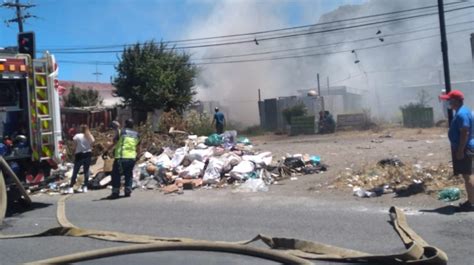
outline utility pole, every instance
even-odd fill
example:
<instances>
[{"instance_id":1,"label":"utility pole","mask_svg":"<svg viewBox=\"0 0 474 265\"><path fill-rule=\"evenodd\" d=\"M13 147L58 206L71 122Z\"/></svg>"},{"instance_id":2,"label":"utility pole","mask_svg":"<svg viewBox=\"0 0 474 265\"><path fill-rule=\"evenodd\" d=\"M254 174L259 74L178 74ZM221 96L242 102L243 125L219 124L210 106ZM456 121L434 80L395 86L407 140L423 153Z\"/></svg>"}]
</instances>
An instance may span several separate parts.
<instances>
[{"instance_id":1,"label":"utility pole","mask_svg":"<svg viewBox=\"0 0 474 265\"><path fill-rule=\"evenodd\" d=\"M318 96L321 100L321 107L323 111L325 108L324 99L325 98L321 96L320 80L320 76L318 72L317 75L317 84L318 92Z\"/></svg>"},{"instance_id":2,"label":"utility pole","mask_svg":"<svg viewBox=\"0 0 474 265\"><path fill-rule=\"evenodd\" d=\"M36 16L32 15L29 13L23 14L23 11L29 8L37 6L33 4L22 4L21 5L20 0L15 0L15 2L4 2L4 3L0 5L0 7L10 8L14 8L16 11L16 18L10 19L4 22L8 25L7 26L11 23L18 23L19 32L21 33L24 31L23 28L23 22L27 20L25 19L32 18L37 18Z\"/></svg>"},{"instance_id":3,"label":"utility pole","mask_svg":"<svg viewBox=\"0 0 474 265\"><path fill-rule=\"evenodd\" d=\"M441 43L441 47L443 59L444 76L445 86L446 93L449 93L451 90L451 85L449 65L448 48L448 46L446 34L446 29L444 13L444 1L442 0L438 0L438 5L439 21L440 27ZM448 121L450 125L452 123L451 122L453 118L453 113L451 109L448 109Z\"/></svg>"},{"instance_id":4,"label":"utility pole","mask_svg":"<svg viewBox=\"0 0 474 265\"><path fill-rule=\"evenodd\" d=\"M329 97L330 89L329 76L327 76L327 91Z\"/></svg>"},{"instance_id":5,"label":"utility pole","mask_svg":"<svg viewBox=\"0 0 474 265\"><path fill-rule=\"evenodd\" d=\"M96 61L96 71L93 73L92 74L96 76L96 81L98 84L99 80L99 75L103 75L102 74L101 72L98 72L98 64Z\"/></svg>"},{"instance_id":6,"label":"utility pole","mask_svg":"<svg viewBox=\"0 0 474 265\"><path fill-rule=\"evenodd\" d=\"M320 77L318 72L317 75L317 81L318 95L321 96L320 83Z\"/></svg>"},{"instance_id":7,"label":"utility pole","mask_svg":"<svg viewBox=\"0 0 474 265\"><path fill-rule=\"evenodd\" d=\"M20 34L22 31L23 33L23 26L22 11L20 7L20 3L19 0L16 0L16 14L17 18L16 18L18 23L19 29Z\"/></svg>"},{"instance_id":8,"label":"utility pole","mask_svg":"<svg viewBox=\"0 0 474 265\"><path fill-rule=\"evenodd\" d=\"M471 48L472 60L474 63L474 33L471 33L470 41L471 45Z\"/></svg>"}]
</instances>

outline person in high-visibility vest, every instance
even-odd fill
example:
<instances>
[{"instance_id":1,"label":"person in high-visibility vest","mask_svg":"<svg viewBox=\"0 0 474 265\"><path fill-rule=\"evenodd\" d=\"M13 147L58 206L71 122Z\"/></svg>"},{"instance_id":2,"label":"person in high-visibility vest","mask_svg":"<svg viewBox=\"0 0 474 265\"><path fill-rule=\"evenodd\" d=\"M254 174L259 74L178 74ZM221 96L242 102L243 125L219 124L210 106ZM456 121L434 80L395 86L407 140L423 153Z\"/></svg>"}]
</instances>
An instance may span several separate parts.
<instances>
[{"instance_id":1,"label":"person in high-visibility vest","mask_svg":"<svg viewBox=\"0 0 474 265\"><path fill-rule=\"evenodd\" d=\"M119 132L118 139L114 139L115 144L114 157L114 162L112 172L112 193L107 199L115 199L119 198L121 182L121 176L125 176L125 185L124 190L125 197L130 197L132 192L132 188L133 170L137 156L139 153L139 133L133 130L134 123L132 119L127 119L123 129Z\"/></svg>"}]
</instances>

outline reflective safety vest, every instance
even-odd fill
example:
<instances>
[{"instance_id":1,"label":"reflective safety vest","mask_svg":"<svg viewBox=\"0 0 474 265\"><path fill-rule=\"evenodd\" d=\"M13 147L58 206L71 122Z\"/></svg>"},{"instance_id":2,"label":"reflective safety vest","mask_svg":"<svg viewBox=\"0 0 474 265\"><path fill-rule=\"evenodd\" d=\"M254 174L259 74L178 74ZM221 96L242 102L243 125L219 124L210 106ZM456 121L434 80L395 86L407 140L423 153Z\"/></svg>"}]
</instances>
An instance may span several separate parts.
<instances>
[{"instance_id":1,"label":"reflective safety vest","mask_svg":"<svg viewBox=\"0 0 474 265\"><path fill-rule=\"evenodd\" d=\"M117 142L115 150L115 158L120 159L120 158L125 159L135 159L137 155L136 150L136 148L139 142L139 136L138 132L132 130L127 128L121 130L118 142Z\"/></svg>"}]
</instances>

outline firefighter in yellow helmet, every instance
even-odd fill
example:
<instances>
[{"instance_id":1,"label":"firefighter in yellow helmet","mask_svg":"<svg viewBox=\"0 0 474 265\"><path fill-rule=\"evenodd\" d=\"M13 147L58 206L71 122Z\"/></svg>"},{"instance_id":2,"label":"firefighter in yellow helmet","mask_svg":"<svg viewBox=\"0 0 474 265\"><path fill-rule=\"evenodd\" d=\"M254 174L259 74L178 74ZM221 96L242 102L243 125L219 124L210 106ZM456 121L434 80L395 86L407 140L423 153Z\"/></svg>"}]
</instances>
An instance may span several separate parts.
<instances>
[{"instance_id":1,"label":"firefighter in yellow helmet","mask_svg":"<svg viewBox=\"0 0 474 265\"><path fill-rule=\"evenodd\" d=\"M133 169L139 152L139 133L133 130L134 123L132 119L127 119L123 128L114 141L115 142L114 161L112 172L112 193L107 199L115 199L119 198L120 187L121 185L121 176L125 176L125 197L130 197L132 192Z\"/></svg>"}]
</instances>

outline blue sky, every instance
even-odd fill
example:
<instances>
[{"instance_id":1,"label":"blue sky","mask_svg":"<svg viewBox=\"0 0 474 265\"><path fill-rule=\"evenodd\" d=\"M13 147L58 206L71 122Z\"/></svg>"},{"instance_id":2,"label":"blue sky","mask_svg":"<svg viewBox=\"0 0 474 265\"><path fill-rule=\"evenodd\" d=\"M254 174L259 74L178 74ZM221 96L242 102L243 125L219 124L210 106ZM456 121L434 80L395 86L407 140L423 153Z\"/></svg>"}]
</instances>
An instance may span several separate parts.
<instances>
[{"instance_id":1,"label":"blue sky","mask_svg":"<svg viewBox=\"0 0 474 265\"><path fill-rule=\"evenodd\" d=\"M37 6L28 11L40 18L30 19L25 24L25 31L34 31L36 34L37 50L60 48L92 46L96 45L127 44L152 40L173 40L186 38L194 24L205 19L218 10L219 0L66 0L32 0ZM255 0L262 10L267 9L275 10L284 26L294 26L316 23L320 15L336 8L340 5L349 3L356 4L365 0ZM92 73L96 71L96 65L72 64L60 63L60 79L64 80L87 81L95 81L96 77ZM81 61L116 61L117 54L55 54L59 62L66 60ZM0 24L0 47L15 45L18 28L15 23L8 27L4 24ZM99 82L109 82L115 71L113 66L107 66L99 65L97 70L104 74L99 78ZM13 10L0 9L0 21L14 17ZM229 0L230 4L240 4L251 0ZM266 25L266 29L280 28L282 24L272 26ZM256 25L255 30L263 30ZM227 32L231 34L243 32Z\"/></svg>"}]
</instances>

